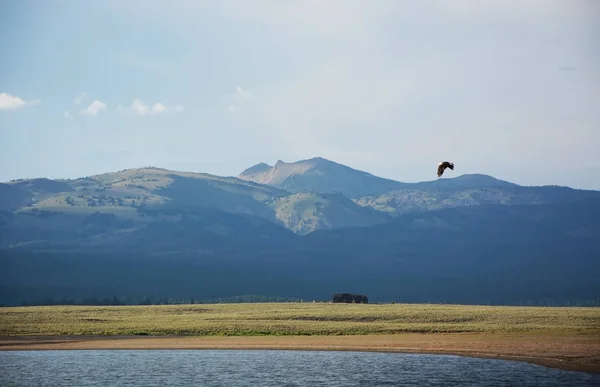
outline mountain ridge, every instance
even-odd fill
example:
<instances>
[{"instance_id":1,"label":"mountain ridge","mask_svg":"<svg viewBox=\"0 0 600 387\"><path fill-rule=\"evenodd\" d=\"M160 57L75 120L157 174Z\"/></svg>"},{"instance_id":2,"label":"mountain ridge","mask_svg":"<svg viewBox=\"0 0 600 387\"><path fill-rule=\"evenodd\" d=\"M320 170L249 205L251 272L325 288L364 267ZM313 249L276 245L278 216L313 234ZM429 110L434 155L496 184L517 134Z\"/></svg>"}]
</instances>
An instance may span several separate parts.
<instances>
[{"instance_id":1,"label":"mountain ridge","mask_svg":"<svg viewBox=\"0 0 600 387\"><path fill-rule=\"evenodd\" d=\"M483 174L465 174L454 177L409 183L386 179L319 157L289 163L279 160L273 167L263 162L255 164L237 176L221 176L208 173L179 171L155 167L134 168L71 179L52 180L44 178L22 179L0 184L0 210L24 214L31 211L90 214L98 211L111 213L135 223L145 224L140 208L171 213L175 208L184 214L187 207L212 208L227 212L257 216L302 234L310 233L316 230L366 226L387 222L393 217L407 213L495 203L508 205L546 203L556 201L570 200L599 195L600 191L576 190L569 187L525 187Z\"/></svg>"},{"instance_id":2,"label":"mountain ridge","mask_svg":"<svg viewBox=\"0 0 600 387\"><path fill-rule=\"evenodd\" d=\"M414 183L393 182L323 159L309 159L299 168L292 163L279 162L279 169L289 169L273 185L251 182L276 166L258 163L245 171L248 179L151 167L129 169L73 179L26 179L0 184L0 303L40 302L47 297L99 296L137 297L143 295L204 298L256 294L323 299L350 288L369 295L370 300L392 299L411 302L514 303L571 303L588 302L599 305L600 248L595 239L600 232L600 192L556 186L521 186L478 173Z\"/></svg>"},{"instance_id":3,"label":"mountain ridge","mask_svg":"<svg viewBox=\"0 0 600 387\"><path fill-rule=\"evenodd\" d=\"M338 191L350 198L367 194L380 193L405 186L407 184L395 180L379 177L367 172L363 171L320 157L315 157L288 163L279 159L273 167L265 163L260 163L241 172L237 177L244 180L248 180L277 187L296 193L310 190L324 192ZM324 186L329 187L324 190Z\"/></svg>"}]
</instances>

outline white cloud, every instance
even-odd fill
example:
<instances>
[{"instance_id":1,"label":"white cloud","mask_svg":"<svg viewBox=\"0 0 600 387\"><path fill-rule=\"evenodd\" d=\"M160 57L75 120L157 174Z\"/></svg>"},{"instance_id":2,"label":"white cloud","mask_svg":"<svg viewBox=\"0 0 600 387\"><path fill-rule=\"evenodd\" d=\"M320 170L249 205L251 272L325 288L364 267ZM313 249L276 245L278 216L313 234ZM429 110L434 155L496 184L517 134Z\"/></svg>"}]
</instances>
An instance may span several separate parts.
<instances>
[{"instance_id":1,"label":"white cloud","mask_svg":"<svg viewBox=\"0 0 600 387\"><path fill-rule=\"evenodd\" d=\"M8 93L0 93L0 110L15 110L20 109L28 105L35 105L40 103L42 101L35 99L37 100L32 100L26 101L19 97Z\"/></svg>"},{"instance_id":2,"label":"white cloud","mask_svg":"<svg viewBox=\"0 0 600 387\"><path fill-rule=\"evenodd\" d=\"M87 97L87 93L86 92L82 92L74 99L73 103L76 105L81 105L86 98Z\"/></svg>"},{"instance_id":3,"label":"white cloud","mask_svg":"<svg viewBox=\"0 0 600 387\"><path fill-rule=\"evenodd\" d=\"M150 107L149 105L145 105L140 99L134 99L130 107L126 109L119 105L118 108L120 110L128 110L136 114L141 115L155 115L163 113L174 112L183 112L183 107L179 105L175 106L167 106L160 102L156 103Z\"/></svg>"},{"instance_id":4,"label":"white cloud","mask_svg":"<svg viewBox=\"0 0 600 387\"><path fill-rule=\"evenodd\" d=\"M73 117L70 113L69 111L64 111L63 116L67 119L73 119Z\"/></svg>"},{"instance_id":5,"label":"white cloud","mask_svg":"<svg viewBox=\"0 0 600 387\"><path fill-rule=\"evenodd\" d=\"M88 115L92 117L96 117L98 115L100 111L105 110L107 106L106 104L98 100L94 100L88 107L81 110L81 114Z\"/></svg>"}]
</instances>

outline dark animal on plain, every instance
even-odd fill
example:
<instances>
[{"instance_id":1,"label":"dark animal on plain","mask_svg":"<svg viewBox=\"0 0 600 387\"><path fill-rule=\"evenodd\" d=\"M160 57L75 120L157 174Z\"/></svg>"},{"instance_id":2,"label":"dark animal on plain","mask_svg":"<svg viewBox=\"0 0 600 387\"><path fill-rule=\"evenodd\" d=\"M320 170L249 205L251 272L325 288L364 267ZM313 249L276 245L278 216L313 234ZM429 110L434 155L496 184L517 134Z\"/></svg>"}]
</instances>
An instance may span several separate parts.
<instances>
[{"instance_id":1,"label":"dark animal on plain","mask_svg":"<svg viewBox=\"0 0 600 387\"><path fill-rule=\"evenodd\" d=\"M437 172L437 176L440 177L442 176L446 168L451 168L449 169L454 170L454 164L450 162L446 161L445 161L438 163Z\"/></svg>"}]
</instances>

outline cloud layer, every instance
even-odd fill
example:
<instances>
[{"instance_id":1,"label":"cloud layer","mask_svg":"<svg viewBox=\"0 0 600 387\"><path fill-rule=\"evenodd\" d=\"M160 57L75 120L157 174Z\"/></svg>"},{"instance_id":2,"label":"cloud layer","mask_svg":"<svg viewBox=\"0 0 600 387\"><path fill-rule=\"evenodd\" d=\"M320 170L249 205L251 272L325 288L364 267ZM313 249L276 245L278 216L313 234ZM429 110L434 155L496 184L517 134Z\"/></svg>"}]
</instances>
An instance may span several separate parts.
<instances>
[{"instance_id":1,"label":"cloud layer","mask_svg":"<svg viewBox=\"0 0 600 387\"><path fill-rule=\"evenodd\" d=\"M17 96L13 95L9 93L0 93L0 110L17 110L29 105L35 105L41 103L41 101L37 99L27 101Z\"/></svg>"},{"instance_id":2,"label":"cloud layer","mask_svg":"<svg viewBox=\"0 0 600 387\"><path fill-rule=\"evenodd\" d=\"M98 100L94 100L89 106L81 110L81 114L89 116L92 117L96 117L99 113L107 108L106 104Z\"/></svg>"},{"instance_id":3,"label":"cloud layer","mask_svg":"<svg viewBox=\"0 0 600 387\"><path fill-rule=\"evenodd\" d=\"M130 107L126 109L119 106L118 108L121 110L127 110L135 114L143 116L148 115L155 115L165 113L175 112L175 113L184 111L182 106L167 106L160 102L158 102L151 106L146 105L139 99L134 99Z\"/></svg>"},{"instance_id":4,"label":"cloud layer","mask_svg":"<svg viewBox=\"0 0 600 387\"><path fill-rule=\"evenodd\" d=\"M122 112L128 112L136 115L145 116L152 116L167 113L178 113L183 111L183 107L179 105L173 106L168 106L161 102L157 102L150 106L143 103L140 99L136 98L128 108L118 105L116 110ZM96 99L86 107L80 110L80 114L90 117L95 118L102 112L108 110L108 105L104 102ZM73 104L80 105L87 99L88 93L82 92L73 100ZM67 110L63 112L63 117L70 120L74 119L73 113Z\"/></svg>"}]
</instances>

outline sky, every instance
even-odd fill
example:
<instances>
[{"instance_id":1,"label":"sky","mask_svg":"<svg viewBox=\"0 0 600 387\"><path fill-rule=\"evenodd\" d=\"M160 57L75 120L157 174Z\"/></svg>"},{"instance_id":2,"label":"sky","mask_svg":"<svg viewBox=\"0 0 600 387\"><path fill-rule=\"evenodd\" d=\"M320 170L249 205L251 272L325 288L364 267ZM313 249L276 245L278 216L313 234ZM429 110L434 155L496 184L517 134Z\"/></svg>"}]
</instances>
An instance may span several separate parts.
<instances>
[{"instance_id":1,"label":"sky","mask_svg":"<svg viewBox=\"0 0 600 387\"><path fill-rule=\"evenodd\" d=\"M258 162L294 161L319 156L380 176L408 182L434 180L438 162L445 160L455 162L455 169L444 178L477 172L524 185L561 185L600 191L600 2L593 0L404 1L400 0L224 0L216 1L100 0L7 0L0 3L0 181L31 177L74 178L130 168L149 166L233 176Z\"/></svg>"}]
</instances>

